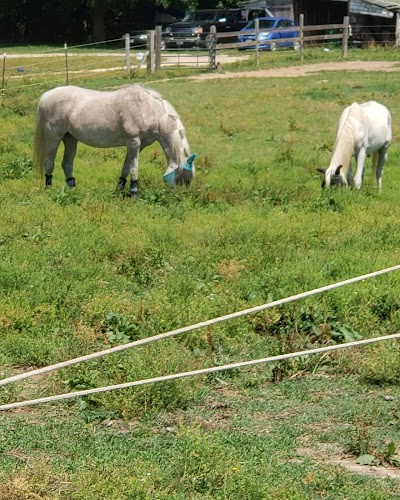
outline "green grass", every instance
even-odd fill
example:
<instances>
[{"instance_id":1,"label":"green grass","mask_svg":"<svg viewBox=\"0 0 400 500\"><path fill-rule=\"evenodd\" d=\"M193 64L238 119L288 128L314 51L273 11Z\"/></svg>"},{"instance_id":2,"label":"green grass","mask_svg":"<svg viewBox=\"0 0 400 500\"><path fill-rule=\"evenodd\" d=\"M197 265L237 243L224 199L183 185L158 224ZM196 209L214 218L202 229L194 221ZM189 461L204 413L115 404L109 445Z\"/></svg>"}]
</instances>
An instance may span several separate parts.
<instances>
[{"instance_id":1,"label":"green grass","mask_svg":"<svg viewBox=\"0 0 400 500\"><path fill-rule=\"evenodd\" d=\"M114 191L124 156L123 149L99 150L80 145L75 163L76 189L66 189L58 156L52 189L46 191L32 168L32 140L38 96L52 84L7 87L0 108L0 370L3 376L139 339L399 263L399 128L398 73L328 72L300 78L211 80L203 83L181 79L150 82L179 111L192 148L197 154L197 178L190 188L170 189L161 183L166 161L159 146L149 146L140 155L141 198L135 201L118 196ZM17 498L197 498L305 499L312 498L396 499L400 493L397 481L353 473L329 461L346 455L352 463L365 451L387 464L390 443L400 447L398 402L400 374L398 344L389 343L325 356L312 356L286 362L101 394L69 403L38 406L0 415L0 499ZM235 320L0 389L1 403L111 384L321 346L351 338L370 337L400 331L399 275L393 273L282 307ZM314 167L328 164L339 117L347 103L375 99L388 106L393 116L394 137L383 179L383 192L378 195L368 165L362 190L321 191L321 179ZM99 90L127 83L122 77L100 76L73 82ZM376 59L386 59L386 51L363 51Z\"/></svg>"}]
</instances>

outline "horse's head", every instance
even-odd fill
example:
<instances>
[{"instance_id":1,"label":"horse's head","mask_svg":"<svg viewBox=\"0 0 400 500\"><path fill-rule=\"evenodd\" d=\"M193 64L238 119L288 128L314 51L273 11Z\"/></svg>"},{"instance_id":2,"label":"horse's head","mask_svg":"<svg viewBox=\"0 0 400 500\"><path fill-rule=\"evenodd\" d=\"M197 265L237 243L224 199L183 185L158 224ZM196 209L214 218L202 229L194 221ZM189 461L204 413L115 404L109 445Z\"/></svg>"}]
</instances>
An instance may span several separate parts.
<instances>
[{"instance_id":1,"label":"horse's head","mask_svg":"<svg viewBox=\"0 0 400 500\"><path fill-rule=\"evenodd\" d=\"M195 168L193 163L196 156L196 154L192 154L187 158L182 165L177 167L169 166L166 172L163 177L164 182L169 185L180 185L184 184L189 185L194 175Z\"/></svg>"},{"instance_id":2,"label":"horse's head","mask_svg":"<svg viewBox=\"0 0 400 500\"><path fill-rule=\"evenodd\" d=\"M342 170L342 165L339 165L334 172L329 175L329 172L327 175L327 169L322 168L324 167L319 167L318 166L317 171L323 174L324 176L322 183L322 188L326 187L337 186L345 186L345 182L340 172L341 168Z\"/></svg>"}]
</instances>

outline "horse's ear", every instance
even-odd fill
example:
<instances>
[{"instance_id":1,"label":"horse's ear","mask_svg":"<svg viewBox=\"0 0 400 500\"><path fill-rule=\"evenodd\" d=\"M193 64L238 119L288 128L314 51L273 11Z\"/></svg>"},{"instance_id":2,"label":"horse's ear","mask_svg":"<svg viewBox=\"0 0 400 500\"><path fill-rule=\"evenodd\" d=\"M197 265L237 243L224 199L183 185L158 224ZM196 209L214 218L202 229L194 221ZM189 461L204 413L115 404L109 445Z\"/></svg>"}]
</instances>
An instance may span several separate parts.
<instances>
[{"instance_id":1,"label":"horse's ear","mask_svg":"<svg viewBox=\"0 0 400 500\"><path fill-rule=\"evenodd\" d=\"M340 175L340 171L343 166L344 165L340 165L336 168L335 173L334 175L338 176Z\"/></svg>"},{"instance_id":2,"label":"horse's ear","mask_svg":"<svg viewBox=\"0 0 400 500\"><path fill-rule=\"evenodd\" d=\"M324 174L325 174L326 171L327 170L322 167L317 167L316 170L321 173Z\"/></svg>"},{"instance_id":3,"label":"horse's ear","mask_svg":"<svg viewBox=\"0 0 400 500\"><path fill-rule=\"evenodd\" d=\"M188 170L192 170L193 166L193 164L194 160L197 155L195 154L191 154L186 160L184 165L184 169Z\"/></svg>"}]
</instances>

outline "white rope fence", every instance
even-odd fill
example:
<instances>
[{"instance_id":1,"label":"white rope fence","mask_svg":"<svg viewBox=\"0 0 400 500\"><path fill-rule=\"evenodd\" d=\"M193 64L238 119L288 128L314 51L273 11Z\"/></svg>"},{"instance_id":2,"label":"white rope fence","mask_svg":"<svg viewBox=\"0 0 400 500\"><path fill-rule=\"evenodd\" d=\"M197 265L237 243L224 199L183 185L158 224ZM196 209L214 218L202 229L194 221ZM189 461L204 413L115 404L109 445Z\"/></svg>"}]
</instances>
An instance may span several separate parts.
<instances>
[{"instance_id":1,"label":"white rope fence","mask_svg":"<svg viewBox=\"0 0 400 500\"><path fill-rule=\"evenodd\" d=\"M280 355L252 360L211 367L192 371L184 372L124 383L97 388L78 391L26 401L0 405L0 411L8 410L22 407L74 398L120 389L124 389L159 382L175 380L187 377L213 373L238 368L276 361L281 361L287 359L338 350L341 349L369 344L386 340L390 340L400 338L400 333L341 344L340 344Z\"/></svg>"},{"instance_id":2,"label":"white rope fence","mask_svg":"<svg viewBox=\"0 0 400 500\"><path fill-rule=\"evenodd\" d=\"M327 291L392 272L400 269L400 264L391 267L342 281L268 303L188 326L122 345L37 369L0 380L0 387L26 378L85 362L106 355L122 351L127 349L184 333L263 310L292 302ZM400 333L396 334L315 349L254 360L236 363L193 371L163 376L121 384L41 398L29 401L0 405L0 411L36 404L72 398L92 394L141 385L220 371L296 357L324 352L393 339L400 337Z\"/></svg>"}]
</instances>

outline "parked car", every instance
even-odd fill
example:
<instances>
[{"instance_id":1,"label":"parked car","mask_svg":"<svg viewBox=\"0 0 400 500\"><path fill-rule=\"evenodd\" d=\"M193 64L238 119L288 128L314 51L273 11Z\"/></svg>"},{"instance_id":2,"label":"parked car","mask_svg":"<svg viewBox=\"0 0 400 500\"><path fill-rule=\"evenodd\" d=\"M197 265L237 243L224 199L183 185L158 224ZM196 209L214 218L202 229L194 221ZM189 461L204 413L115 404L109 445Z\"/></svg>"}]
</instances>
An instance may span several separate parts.
<instances>
[{"instance_id":1,"label":"parked car","mask_svg":"<svg viewBox=\"0 0 400 500\"><path fill-rule=\"evenodd\" d=\"M147 43L147 40L148 36L146 31L136 31L130 33L130 42L132 47L145 47Z\"/></svg>"},{"instance_id":2,"label":"parked car","mask_svg":"<svg viewBox=\"0 0 400 500\"><path fill-rule=\"evenodd\" d=\"M259 17L259 27L260 31L258 35L258 43L259 49L264 49L273 51L280 47L288 46L298 50L299 44L298 40L292 41L284 41L280 42L281 39L296 38L299 36L297 26L293 20L279 17ZM255 20L251 20L241 31L243 34L238 35L238 42L246 42L255 41L256 33L247 34L245 33L250 31L254 32L255 28ZM240 47L239 50L254 49L256 45L249 45L244 47ZM270 31L278 28L289 28L284 31Z\"/></svg>"},{"instance_id":3,"label":"parked car","mask_svg":"<svg viewBox=\"0 0 400 500\"><path fill-rule=\"evenodd\" d=\"M163 38L167 48L188 47L208 48L208 36L210 32L210 27L215 25L218 32L232 32L239 31L247 23L242 18L241 9L202 9L188 12L184 18L180 21L166 26L163 34ZM234 36L232 42L237 41Z\"/></svg>"},{"instance_id":4,"label":"parked car","mask_svg":"<svg viewBox=\"0 0 400 500\"><path fill-rule=\"evenodd\" d=\"M146 49L147 45L147 43L148 35L146 31L138 31L134 32L130 32L130 41L131 47ZM161 50L165 50L165 42L163 38L163 33L162 35L161 46Z\"/></svg>"}]
</instances>

